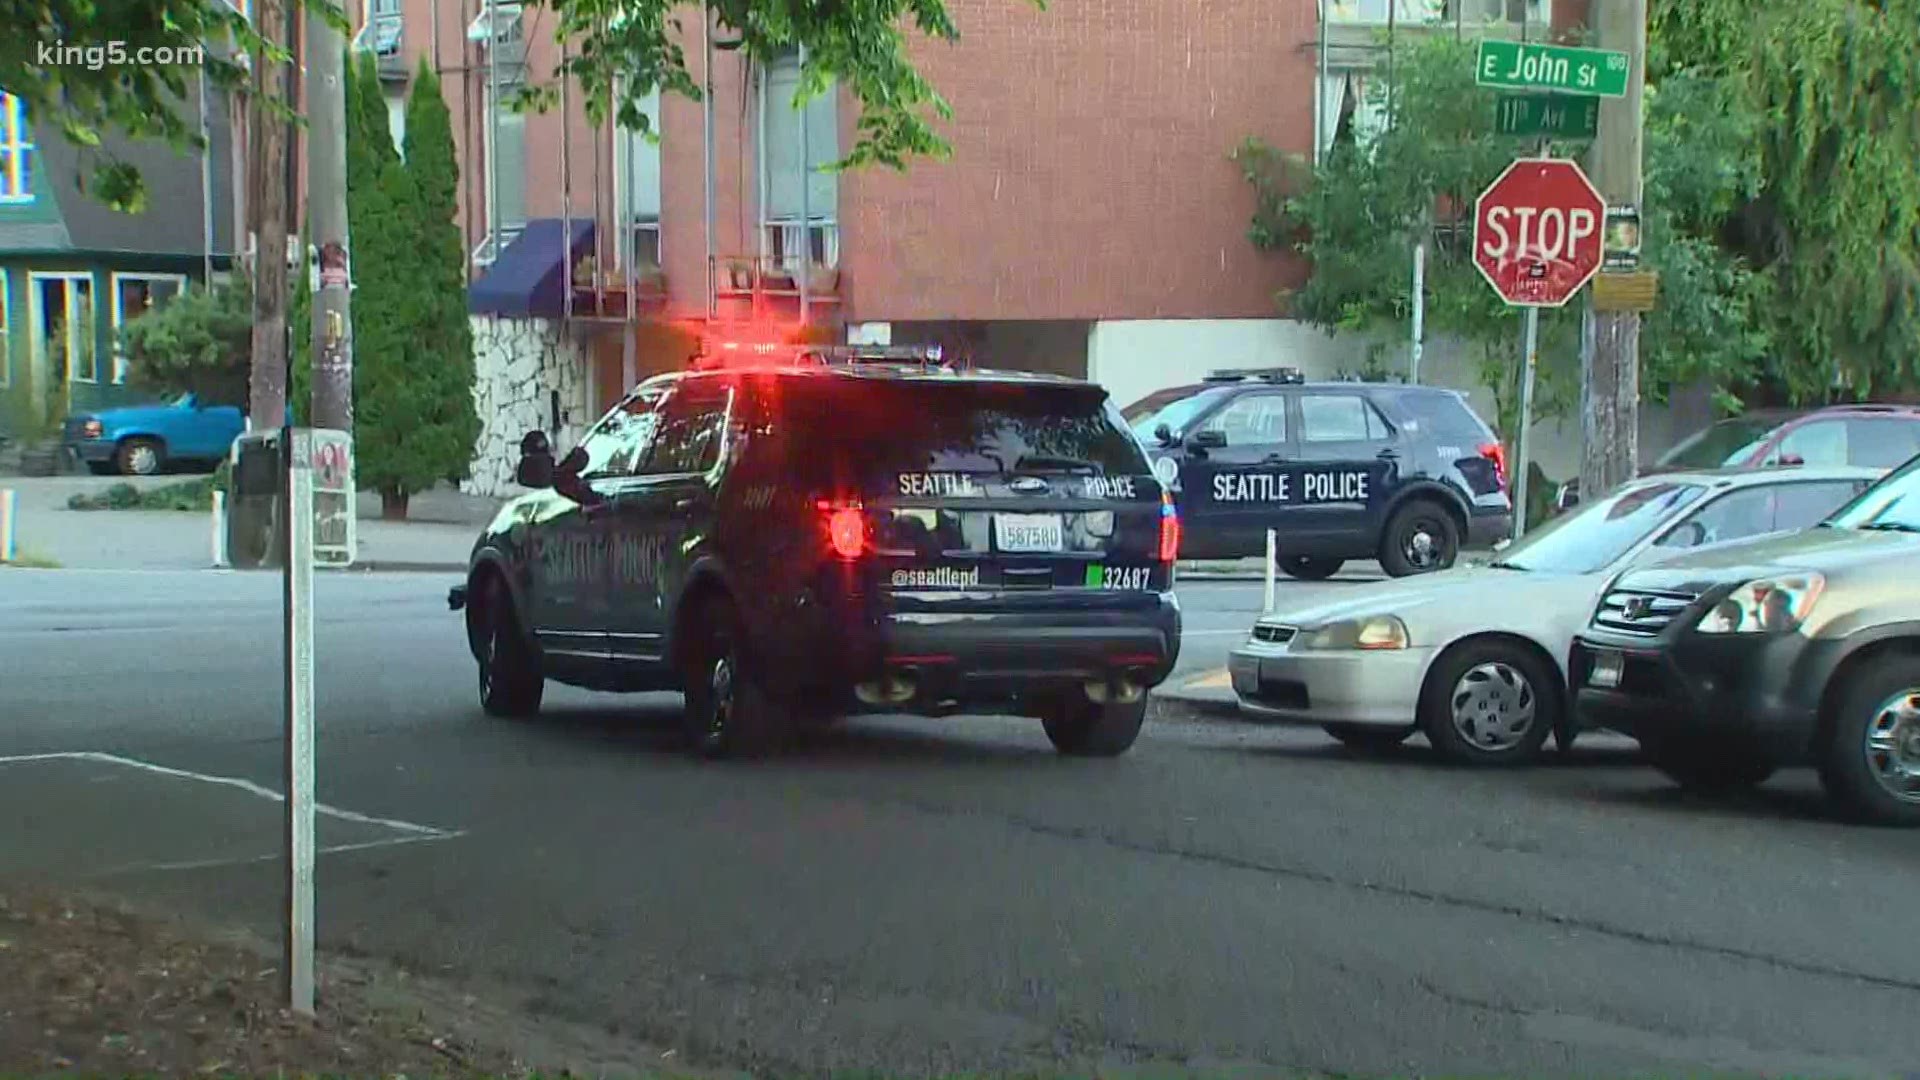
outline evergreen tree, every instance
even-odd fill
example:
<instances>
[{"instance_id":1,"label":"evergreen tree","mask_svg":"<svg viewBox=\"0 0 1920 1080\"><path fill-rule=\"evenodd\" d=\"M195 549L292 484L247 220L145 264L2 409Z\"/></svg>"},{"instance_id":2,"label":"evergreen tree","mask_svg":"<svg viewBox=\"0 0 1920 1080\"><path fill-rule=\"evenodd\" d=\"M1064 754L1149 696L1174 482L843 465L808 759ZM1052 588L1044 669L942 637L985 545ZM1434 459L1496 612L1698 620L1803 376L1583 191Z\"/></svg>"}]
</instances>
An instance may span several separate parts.
<instances>
[{"instance_id":1,"label":"evergreen tree","mask_svg":"<svg viewBox=\"0 0 1920 1080\"><path fill-rule=\"evenodd\" d=\"M411 373L420 393L419 412L407 446L437 478L465 478L480 428L473 397L474 375L472 331L467 302L465 245L457 220L458 168L450 115L437 77L424 56L412 85L406 113L404 165L412 180L414 241L408 256L419 277L408 291L410 302L408 330L416 365Z\"/></svg>"}]
</instances>

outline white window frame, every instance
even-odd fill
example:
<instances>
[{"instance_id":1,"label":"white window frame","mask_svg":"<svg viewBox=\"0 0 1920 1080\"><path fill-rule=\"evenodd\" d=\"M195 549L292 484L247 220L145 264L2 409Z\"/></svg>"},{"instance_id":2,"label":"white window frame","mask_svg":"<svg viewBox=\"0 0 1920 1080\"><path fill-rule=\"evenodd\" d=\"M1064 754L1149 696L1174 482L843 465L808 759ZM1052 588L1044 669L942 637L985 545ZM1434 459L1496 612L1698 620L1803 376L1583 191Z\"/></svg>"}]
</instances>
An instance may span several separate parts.
<instances>
[{"instance_id":1,"label":"white window frame","mask_svg":"<svg viewBox=\"0 0 1920 1080\"><path fill-rule=\"evenodd\" d=\"M44 317L43 303L39 287L40 283L51 280L61 280L67 282L83 281L87 283L91 313L90 326L95 332L94 342L97 346L97 320L100 311L96 287L96 276L90 271L29 271L28 276L29 288L30 346ZM98 385L100 381L101 359L95 350L93 378L79 378L71 362L67 365L66 382L70 384ZM67 328L68 348L72 347L73 327L70 321ZM71 292L67 303L71 310Z\"/></svg>"},{"instance_id":2,"label":"white window frame","mask_svg":"<svg viewBox=\"0 0 1920 1080\"><path fill-rule=\"evenodd\" d=\"M661 213L656 212L652 222L641 222L633 212L629 153L621 153L622 141L626 141L633 156L654 154L654 173L664 187L662 143L651 142L615 123L611 124L610 139L612 146L614 181L614 216L616 223L615 268L625 268L630 246L637 254L638 248L631 238L642 232L651 233L656 258L653 263L643 263L635 258L636 268L657 269L664 266L663 232L661 228ZM654 135L660 135L662 114L658 89L651 96L652 105L649 115ZM663 203L664 190L656 193L656 204Z\"/></svg>"},{"instance_id":3,"label":"white window frame","mask_svg":"<svg viewBox=\"0 0 1920 1080\"><path fill-rule=\"evenodd\" d=\"M123 385L126 379L127 367L126 359L120 347L120 332L126 320L121 285L122 281L172 281L177 287L175 297L185 294L191 280L185 274L161 272L116 272L110 274L112 333L112 384Z\"/></svg>"},{"instance_id":4,"label":"white window frame","mask_svg":"<svg viewBox=\"0 0 1920 1080\"><path fill-rule=\"evenodd\" d=\"M0 91L0 150L6 151L7 168L4 188L0 190L0 204L11 205L31 204L35 199L32 183L32 169L35 147L28 124L25 102L19 97Z\"/></svg>"},{"instance_id":5,"label":"white window frame","mask_svg":"<svg viewBox=\"0 0 1920 1080\"><path fill-rule=\"evenodd\" d=\"M756 78L760 127L757 167L760 205L762 209L764 232L759 242L767 264L789 272L800 271L811 259L817 233L823 268L838 268L840 255L837 217L839 186L836 177L834 205L817 208L809 203L804 218L797 212L777 215L766 212L772 189L771 161L766 120L774 106L791 111L791 101L777 101L772 86L775 68L799 64L797 54L762 66ZM840 90L837 84L824 92L836 95ZM836 160L839 152L839 133L835 130ZM804 253L802 259L795 259L792 253L797 249ZM807 184L810 177L802 175L801 184ZM776 260L776 250L783 256Z\"/></svg>"},{"instance_id":6,"label":"white window frame","mask_svg":"<svg viewBox=\"0 0 1920 1080\"><path fill-rule=\"evenodd\" d=\"M12 354L11 350L13 325L10 304L10 283L9 270L0 266L0 388L11 387Z\"/></svg>"}]
</instances>

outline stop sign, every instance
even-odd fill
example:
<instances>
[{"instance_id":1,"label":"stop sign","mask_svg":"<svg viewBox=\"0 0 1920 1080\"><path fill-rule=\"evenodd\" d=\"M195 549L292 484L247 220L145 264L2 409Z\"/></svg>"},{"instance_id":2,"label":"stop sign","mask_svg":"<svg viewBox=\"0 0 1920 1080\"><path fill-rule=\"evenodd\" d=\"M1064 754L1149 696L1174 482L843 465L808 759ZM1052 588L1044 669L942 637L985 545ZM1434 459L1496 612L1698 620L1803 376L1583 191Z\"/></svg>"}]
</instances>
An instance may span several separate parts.
<instances>
[{"instance_id":1,"label":"stop sign","mask_svg":"<svg viewBox=\"0 0 1920 1080\"><path fill-rule=\"evenodd\" d=\"M1561 307L1600 270L1603 246L1601 228L1605 215L1605 201L1574 161L1555 159L1516 159L1477 199L1473 240L1474 262L1507 304L1534 307Z\"/></svg>"}]
</instances>

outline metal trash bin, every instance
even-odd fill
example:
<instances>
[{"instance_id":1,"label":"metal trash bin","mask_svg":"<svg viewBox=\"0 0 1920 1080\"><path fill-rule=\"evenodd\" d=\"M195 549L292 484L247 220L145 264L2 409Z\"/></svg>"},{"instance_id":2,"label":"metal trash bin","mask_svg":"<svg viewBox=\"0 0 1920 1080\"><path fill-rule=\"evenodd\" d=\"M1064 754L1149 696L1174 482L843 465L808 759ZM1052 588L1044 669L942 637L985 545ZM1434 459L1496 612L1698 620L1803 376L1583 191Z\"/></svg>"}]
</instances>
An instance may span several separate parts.
<instances>
[{"instance_id":1,"label":"metal trash bin","mask_svg":"<svg viewBox=\"0 0 1920 1080\"><path fill-rule=\"evenodd\" d=\"M234 442L231 454L231 488L226 501L226 550L230 564L237 569L281 566L279 521L285 473L280 450L280 431L246 433Z\"/></svg>"}]
</instances>

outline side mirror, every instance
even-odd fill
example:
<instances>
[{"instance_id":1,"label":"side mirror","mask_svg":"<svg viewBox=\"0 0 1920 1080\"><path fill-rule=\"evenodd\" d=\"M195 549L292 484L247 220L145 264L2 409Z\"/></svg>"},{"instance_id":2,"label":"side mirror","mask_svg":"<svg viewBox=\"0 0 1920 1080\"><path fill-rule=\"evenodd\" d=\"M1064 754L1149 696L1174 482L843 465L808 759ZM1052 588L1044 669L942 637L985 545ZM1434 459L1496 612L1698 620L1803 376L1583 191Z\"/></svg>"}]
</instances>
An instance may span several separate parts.
<instances>
[{"instance_id":1,"label":"side mirror","mask_svg":"<svg viewBox=\"0 0 1920 1080\"><path fill-rule=\"evenodd\" d=\"M1697 547L1705 543L1708 538L1707 530L1699 520L1691 520L1682 524L1673 535L1674 540L1671 546L1690 548Z\"/></svg>"},{"instance_id":2,"label":"side mirror","mask_svg":"<svg viewBox=\"0 0 1920 1080\"><path fill-rule=\"evenodd\" d=\"M1198 449L1215 449L1227 447L1227 441L1225 433L1215 430L1202 430L1194 434L1189 440L1189 446Z\"/></svg>"},{"instance_id":3,"label":"side mirror","mask_svg":"<svg viewBox=\"0 0 1920 1080\"><path fill-rule=\"evenodd\" d=\"M520 442L521 457L515 472L516 482L524 487L535 489L547 488L553 486L555 475L555 465L552 458L550 441L544 432L535 430L527 433Z\"/></svg>"},{"instance_id":4,"label":"side mirror","mask_svg":"<svg viewBox=\"0 0 1920 1080\"><path fill-rule=\"evenodd\" d=\"M1155 438L1161 446L1173 446L1176 440L1168 424L1162 423L1157 425L1153 433Z\"/></svg>"},{"instance_id":5,"label":"side mirror","mask_svg":"<svg viewBox=\"0 0 1920 1080\"><path fill-rule=\"evenodd\" d=\"M1796 467L1805 465L1805 461L1802 456L1794 454L1782 454L1779 459L1778 464L1782 467Z\"/></svg>"},{"instance_id":6,"label":"side mirror","mask_svg":"<svg viewBox=\"0 0 1920 1080\"><path fill-rule=\"evenodd\" d=\"M1570 481L1559 486L1555 498L1555 506L1562 511L1568 511L1579 504L1579 490L1577 481Z\"/></svg>"}]
</instances>

